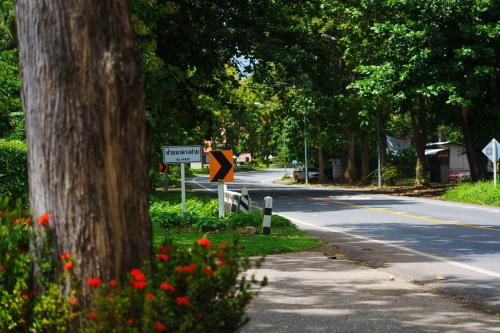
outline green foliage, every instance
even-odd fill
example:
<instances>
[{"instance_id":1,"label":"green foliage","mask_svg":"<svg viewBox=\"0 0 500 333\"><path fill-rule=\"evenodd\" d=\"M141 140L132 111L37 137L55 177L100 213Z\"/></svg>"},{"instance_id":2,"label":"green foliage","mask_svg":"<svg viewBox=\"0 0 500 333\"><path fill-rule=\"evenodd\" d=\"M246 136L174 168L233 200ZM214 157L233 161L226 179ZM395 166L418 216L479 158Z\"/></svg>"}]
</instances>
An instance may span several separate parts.
<instances>
[{"instance_id":1,"label":"green foliage","mask_svg":"<svg viewBox=\"0 0 500 333\"><path fill-rule=\"evenodd\" d=\"M0 174L6 174L7 176L0 179L0 197L20 198L26 206L27 205L28 197L27 160L27 148L25 143L20 141L9 141L0 139Z\"/></svg>"},{"instance_id":2,"label":"green foliage","mask_svg":"<svg viewBox=\"0 0 500 333\"><path fill-rule=\"evenodd\" d=\"M210 196L197 194L188 192L188 197L186 203L186 216L182 218L182 206L180 202L180 192L171 192L163 193L157 192L151 196L150 214L153 225L164 229L179 228L191 228L202 231L206 231L226 229L232 229L240 227L252 226L258 229L262 226L263 214L259 211L253 211L246 213L239 212L235 213L229 213L223 218L218 218L218 201ZM273 226L282 227L294 227L294 225L287 219L278 215L273 215L271 222Z\"/></svg>"},{"instance_id":3,"label":"green foliage","mask_svg":"<svg viewBox=\"0 0 500 333\"><path fill-rule=\"evenodd\" d=\"M492 181L482 181L484 182L471 183L467 182L461 183L450 189L445 192L442 198L446 200L475 204L494 206L500 206L500 188L494 189Z\"/></svg>"},{"instance_id":4,"label":"green foliage","mask_svg":"<svg viewBox=\"0 0 500 333\"><path fill-rule=\"evenodd\" d=\"M395 185L397 179L401 178L402 176L400 169L394 166L389 165L384 167L383 167L381 171L382 175L382 181L386 184L391 185Z\"/></svg>"}]
</instances>

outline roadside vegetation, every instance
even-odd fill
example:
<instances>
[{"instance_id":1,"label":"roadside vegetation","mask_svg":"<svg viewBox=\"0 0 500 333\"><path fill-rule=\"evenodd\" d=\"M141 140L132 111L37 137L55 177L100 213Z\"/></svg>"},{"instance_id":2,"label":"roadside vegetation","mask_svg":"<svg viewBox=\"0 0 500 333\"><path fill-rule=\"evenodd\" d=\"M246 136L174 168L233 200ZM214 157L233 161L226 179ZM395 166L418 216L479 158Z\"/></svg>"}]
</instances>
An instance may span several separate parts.
<instances>
[{"instance_id":1,"label":"roadside vegetation","mask_svg":"<svg viewBox=\"0 0 500 333\"><path fill-rule=\"evenodd\" d=\"M493 185L493 181L483 181L475 183L468 182L459 184L455 187L450 189L444 193L443 198L445 200L452 201L475 204L493 206L500 206L500 188L494 189Z\"/></svg>"},{"instance_id":2,"label":"roadside vegetation","mask_svg":"<svg viewBox=\"0 0 500 333\"><path fill-rule=\"evenodd\" d=\"M153 228L154 243L158 244L167 241L181 247L189 246L197 239L204 236L216 243L221 242L232 243L236 240L239 244L239 254L246 256L253 256L306 250L321 246L321 241L312 238L306 233L300 230L289 220L276 214L271 217L272 233L269 237L262 235L261 231L263 214L259 211L253 211L249 213L231 213L223 218L218 218L218 211L217 200L208 194L187 192L187 215L183 218L181 212L180 192L172 191L170 192L156 192L151 195L150 211Z\"/></svg>"}]
</instances>

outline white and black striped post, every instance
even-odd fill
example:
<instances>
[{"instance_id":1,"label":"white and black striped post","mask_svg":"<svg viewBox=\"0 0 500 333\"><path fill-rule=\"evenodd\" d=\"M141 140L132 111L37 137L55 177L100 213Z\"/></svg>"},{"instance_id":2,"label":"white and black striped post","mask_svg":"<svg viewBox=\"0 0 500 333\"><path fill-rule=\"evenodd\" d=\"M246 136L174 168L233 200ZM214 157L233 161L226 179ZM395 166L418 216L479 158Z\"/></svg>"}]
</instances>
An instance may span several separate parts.
<instances>
[{"instance_id":1,"label":"white and black striped post","mask_svg":"<svg viewBox=\"0 0 500 333\"><path fill-rule=\"evenodd\" d=\"M271 233L271 227L272 207L272 201L273 201L272 197L268 196L264 198L265 206L263 220L263 234L266 235L270 235Z\"/></svg>"},{"instance_id":2,"label":"white and black striped post","mask_svg":"<svg viewBox=\"0 0 500 333\"><path fill-rule=\"evenodd\" d=\"M248 212L250 208L250 202L249 198L248 189L245 187L243 187L241 191L240 201L239 202L238 207L238 211L243 212Z\"/></svg>"}]
</instances>

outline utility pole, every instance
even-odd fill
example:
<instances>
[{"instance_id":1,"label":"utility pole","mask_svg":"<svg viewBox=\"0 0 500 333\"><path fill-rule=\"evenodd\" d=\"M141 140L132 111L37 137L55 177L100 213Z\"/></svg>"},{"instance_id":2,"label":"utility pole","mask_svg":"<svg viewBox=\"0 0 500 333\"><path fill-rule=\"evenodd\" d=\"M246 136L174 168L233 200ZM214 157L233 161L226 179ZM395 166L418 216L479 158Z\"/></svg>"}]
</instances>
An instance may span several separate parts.
<instances>
[{"instance_id":1,"label":"utility pole","mask_svg":"<svg viewBox=\"0 0 500 333\"><path fill-rule=\"evenodd\" d=\"M304 111L304 140L305 158L305 162L304 160L305 168L305 184L308 185L308 167L307 149L307 139L306 120L306 111Z\"/></svg>"},{"instance_id":2,"label":"utility pole","mask_svg":"<svg viewBox=\"0 0 500 333\"><path fill-rule=\"evenodd\" d=\"M381 167L381 151L380 132L380 123L379 110L377 107L377 114L376 112L377 117L376 121L377 127L377 150L378 170L378 189L380 190L382 186Z\"/></svg>"}]
</instances>

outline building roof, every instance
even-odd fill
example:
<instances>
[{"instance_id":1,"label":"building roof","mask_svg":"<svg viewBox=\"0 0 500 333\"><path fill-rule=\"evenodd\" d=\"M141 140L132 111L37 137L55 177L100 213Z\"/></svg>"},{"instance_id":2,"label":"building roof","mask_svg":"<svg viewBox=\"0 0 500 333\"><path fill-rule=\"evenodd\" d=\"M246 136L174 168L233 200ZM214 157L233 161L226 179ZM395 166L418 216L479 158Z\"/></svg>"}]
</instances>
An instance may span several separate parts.
<instances>
[{"instance_id":1,"label":"building roof","mask_svg":"<svg viewBox=\"0 0 500 333\"><path fill-rule=\"evenodd\" d=\"M440 148L436 149L426 149L425 151L425 155L427 156L431 156L435 155L440 152L442 151L446 151L449 149L443 148Z\"/></svg>"}]
</instances>

